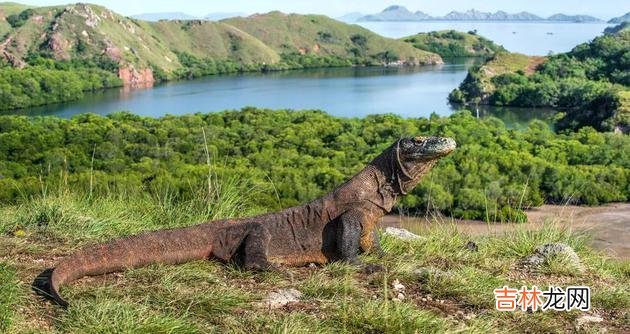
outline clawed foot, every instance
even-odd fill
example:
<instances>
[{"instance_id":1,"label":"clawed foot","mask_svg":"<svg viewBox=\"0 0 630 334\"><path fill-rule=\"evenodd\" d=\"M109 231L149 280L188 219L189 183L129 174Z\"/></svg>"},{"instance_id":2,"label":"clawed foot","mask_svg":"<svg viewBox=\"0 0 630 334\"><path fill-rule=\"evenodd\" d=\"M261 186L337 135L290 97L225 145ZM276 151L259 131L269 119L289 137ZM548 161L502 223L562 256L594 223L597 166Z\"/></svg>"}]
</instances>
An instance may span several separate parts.
<instances>
[{"instance_id":1,"label":"clawed foot","mask_svg":"<svg viewBox=\"0 0 630 334\"><path fill-rule=\"evenodd\" d=\"M273 271L277 271L281 270L281 268L269 262L250 262L252 263L248 263L244 266L246 270L252 271L254 272Z\"/></svg>"}]
</instances>

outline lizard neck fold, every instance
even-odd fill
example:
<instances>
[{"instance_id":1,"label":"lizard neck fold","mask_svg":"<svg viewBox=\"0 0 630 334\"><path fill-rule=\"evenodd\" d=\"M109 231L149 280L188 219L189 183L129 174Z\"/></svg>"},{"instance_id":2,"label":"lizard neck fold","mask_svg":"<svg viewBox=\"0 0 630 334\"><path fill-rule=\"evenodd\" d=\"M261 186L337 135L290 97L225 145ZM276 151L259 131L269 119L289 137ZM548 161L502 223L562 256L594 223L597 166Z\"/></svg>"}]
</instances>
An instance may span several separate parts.
<instances>
[{"instance_id":1,"label":"lizard neck fold","mask_svg":"<svg viewBox=\"0 0 630 334\"><path fill-rule=\"evenodd\" d=\"M379 186L379 191L383 197L388 193L395 201L398 196L402 196L408 194L417 184L420 180L435 164L437 160L428 160L421 163L406 164L401 156L400 141L393 145L386 151L374 160L372 164L376 167L384 182Z\"/></svg>"}]
</instances>

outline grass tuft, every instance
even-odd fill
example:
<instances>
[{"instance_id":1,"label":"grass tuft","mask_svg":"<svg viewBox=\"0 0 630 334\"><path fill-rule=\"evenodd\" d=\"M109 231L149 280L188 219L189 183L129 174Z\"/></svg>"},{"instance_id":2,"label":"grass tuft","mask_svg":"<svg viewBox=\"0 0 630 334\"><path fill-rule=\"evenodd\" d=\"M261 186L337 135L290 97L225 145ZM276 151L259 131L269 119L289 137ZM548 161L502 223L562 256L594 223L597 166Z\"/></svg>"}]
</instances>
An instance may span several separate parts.
<instances>
[{"instance_id":1,"label":"grass tuft","mask_svg":"<svg viewBox=\"0 0 630 334\"><path fill-rule=\"evenodd\" d=\"M0 262L0 333L8 332L13 323L16 310L16 306L18 302L21 290L18 282L15 268L6 263Z\"/></svg>"}]
</instances>

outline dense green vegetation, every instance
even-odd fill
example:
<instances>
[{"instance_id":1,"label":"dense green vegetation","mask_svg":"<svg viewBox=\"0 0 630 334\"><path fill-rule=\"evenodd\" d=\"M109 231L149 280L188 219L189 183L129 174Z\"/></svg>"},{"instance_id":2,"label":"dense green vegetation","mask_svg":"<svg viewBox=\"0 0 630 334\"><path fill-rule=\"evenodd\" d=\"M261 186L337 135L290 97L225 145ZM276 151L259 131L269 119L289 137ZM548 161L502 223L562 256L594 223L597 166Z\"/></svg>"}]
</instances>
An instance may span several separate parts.
<instances>
[{"instance_id":1,"label":"dense green vegetation","mask_svg":"<svg viewBox=\"0 0 630 334\"><path fill-rule=\"evenodd\" d=\"M514 63L514 58L521 62L523 57L500 55L483 66L471 70L468 76L459 88L451 93L450 100L457 103L486 103L499 106L503 105L529 107L548 107L557 108L565 112L565 116L557 124L557 128L575 130L585 126L591 126L599 130L608 131L618 128L625 129L630 128L630 116L627 112L628 106L624 105L630 86L630 56L630 31L622 30L613 34L608 34L595 38L592 42L581 44L568 53L551 56L540 64L536 64L535 59L516 64L506 70L505 63Z\"/></svg>"},{"instance_id":2,"label":"dense green vegetation","mask_svg":"<svg viewBox=\"0 0 630 334\"><path fill-rule=\"evenodd\" d=\"M0 67L0 110L22 108L57 103L79 99L83 97L85 92L108 88L122 86L122 81L111 72L95 66L86 66L82 64L67 62L56 62L50 59L37 58L32 65L22 69L7 67Z\"/></svg>"},{"instance_id":3,"label":"dense green vegetation","mask_svg":"<svg viewBox=\"0 0 630 334\"><path fill-rule=\"evenodd\" d=\"M548 203L572 203L592 205L616 201L624 201L630 199L630 137L600 133L588 128L566 135L555 135L544 122L533 122L526 131L509 130L497 119L478 120L464 112L448 118L406 119L390 115L370 116L363 119L336 118L319 111L298 112L247 109L240 111L165 117L156 119L119 113L106 117L87 114L68 119L0 116L0 202L22 202L65 183L73 189L96 194L123 193L129 196L145 193L185 200L197 195L195 185L203 184L208 174L208 158L213 162L212 171L225 178L237 178L260 190L256 201L263 210L273 210L302 203L333 189L402 135L441 135L454 137L460 146L455 154L443 160L427 179L401 202L399 209L413 211L437 211L457 217L493 220L522 220L520 209Z\"/></svg>"},{"instance_id":4,"label":"dense green vegetation","mask_svg":"<svg viewBox=\"0 0 630 334\"><path fill-rule=\"evenodd\" d=\"M460 32L453 30L444 30L425 33L420 33L400 39L408 43L419 49L439 54L442 58L471 57L484 57L491 56L497 53L506 51L503 47L481 36L477 35L476 31L471 31L467 33Z\"/></svg>"},{"instance_id":5,"label":"dense green vegetation","mask_svg":"<svg viewBox=\"0 0 630 334\"><path fill-rule=\"evenodd\" d=\"M173 73L178 78L195 78L210 75L245 72L272 71L294 69L330 67L344 67L353 65L353 61L349 59L345 59L335 56L302 55L298 53L282 54L282 62L274 64L244 64L229 60L215 60L211 58L200 58L187 53L178 53L178 58L183 67ZM157 81L167 80L166 75L160 73L159 69L154 69L154 73L159 73L156 77Z\"/></svg>"}]
</instances>

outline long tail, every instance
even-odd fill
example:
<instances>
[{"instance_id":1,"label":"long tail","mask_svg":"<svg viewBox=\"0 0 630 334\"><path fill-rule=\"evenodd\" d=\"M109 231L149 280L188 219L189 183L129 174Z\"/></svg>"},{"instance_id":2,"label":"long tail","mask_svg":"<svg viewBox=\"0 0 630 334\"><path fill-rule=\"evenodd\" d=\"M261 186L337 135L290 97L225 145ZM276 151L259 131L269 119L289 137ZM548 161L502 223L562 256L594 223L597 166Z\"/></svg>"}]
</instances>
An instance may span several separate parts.
<instances>
[{"instance_id":1,"label":"long tail","mask_svg":"<svg viewBox=\"0 0 630 334\"><path fill-rule=\"evenodd\" d=\"M68 302L61 297L59 293L60 287L85 276L93 276L157 263L174 264L209 258L212 252L213 227L210 223L185 228L166 230L142 234L88 247L77 252L65 258L54 268L45 270L33 281L33 289L39 294L64 307L68 307Z\"/></svg>"}]
</instances>

